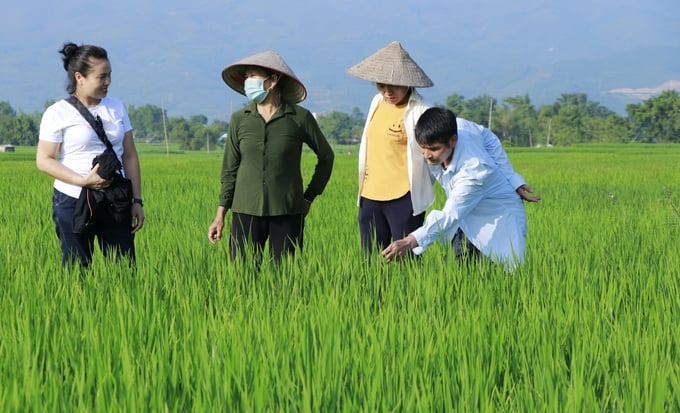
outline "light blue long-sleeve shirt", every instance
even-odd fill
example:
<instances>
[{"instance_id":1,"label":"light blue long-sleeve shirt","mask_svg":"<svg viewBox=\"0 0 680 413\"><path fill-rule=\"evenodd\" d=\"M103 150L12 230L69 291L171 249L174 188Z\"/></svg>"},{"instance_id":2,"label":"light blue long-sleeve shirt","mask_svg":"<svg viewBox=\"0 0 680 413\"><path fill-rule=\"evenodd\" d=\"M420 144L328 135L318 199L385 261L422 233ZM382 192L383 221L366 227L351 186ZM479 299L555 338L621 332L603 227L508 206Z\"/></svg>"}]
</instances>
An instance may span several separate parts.
<instances>
[{"instance_id":1,"label":"light blue long-sleeve shirt","mask_svg":"<svg viewBox=\"0 0 680 413\"><path fill-rule=\"evenodd\" d=\"M510 165L499 166L485 148L484 139L480 139L478 130L470 125L464 124L458 128L458 138L451 161L447 168L440 165L430 167L431 172L444 189L448 199L441 210L433 210L427 215L424 225L412 233L419 245L413 252L420 254L435 241L450 243L458 228L462 230L470 241L486 256L510 269L514 268L524 257L527 230L526 215L523 203L504 171Z\"/></svg>"}]
</instances>

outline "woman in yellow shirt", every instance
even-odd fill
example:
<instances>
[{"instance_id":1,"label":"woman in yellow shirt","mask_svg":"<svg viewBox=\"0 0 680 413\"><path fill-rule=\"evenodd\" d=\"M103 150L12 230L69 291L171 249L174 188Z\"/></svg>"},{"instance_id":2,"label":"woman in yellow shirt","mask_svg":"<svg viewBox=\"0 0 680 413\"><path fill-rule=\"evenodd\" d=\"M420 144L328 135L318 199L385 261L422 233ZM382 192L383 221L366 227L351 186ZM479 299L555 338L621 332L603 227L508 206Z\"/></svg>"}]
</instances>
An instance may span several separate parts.
<instances>
[{"instance_id":1,"label":"woman in yellow shirt","mask_svg":"<svg viewBox=\"0 0 680 413\"><path fill-rule=\"evenodd\" d=\"M375 244L381 252L393 241L401 239L423 225L426 210L434 203L433 179L415 138L415 126L421 114L431 107L416 90L417 87L432 87L433 82L396 40L347 70L350 75L375 83L378 91L371 102L360 144L358 187L359 223L362 249L370 254ZM532 195L533 191L519 174L515 173L499 140L489 129L480 127L484 147L521 199L530 202L538 202L540 197ZM457 258L470 251L474 252L474 248L459 231L454 238L453 244ZM460 119L461 124L470 124L466 120Z\"/></svg>"},{"instance_id":2,"label":"woman in yellow shirt","mask_svg":"<svg viewBox=\"0 0 680 413\"><path fill-rule=\"evenodd\" d=\"M370 254L376 244L379 252L389 245L392 240L400 239L422 225L426 209L434 202L434 192L428 168L415 140L415 124L422 113L429 108L415 88L432 86L433 82L401 46L399 42L393 42L347 70L349 74L375 83L378 91L372 100L361 139L359 155L359 178L358 215L362 249Z\"/></svg>"}]
</instances>

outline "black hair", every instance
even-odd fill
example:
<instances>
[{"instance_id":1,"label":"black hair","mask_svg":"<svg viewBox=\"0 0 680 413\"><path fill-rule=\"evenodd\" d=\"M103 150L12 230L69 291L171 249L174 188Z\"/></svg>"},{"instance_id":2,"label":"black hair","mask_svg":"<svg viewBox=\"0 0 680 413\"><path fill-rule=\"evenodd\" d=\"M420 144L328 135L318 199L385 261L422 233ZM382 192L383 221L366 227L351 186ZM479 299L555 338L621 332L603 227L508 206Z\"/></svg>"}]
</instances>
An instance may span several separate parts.
<instances>
[{"instance_id":1,"label":"black hair","mask_svg":"<svg viewBox=\"0 0 680 413\"><path fill-rule=\"evenodd\" d=\"M64 68L67 72L67 84L66 89L69 94L73 94L76 90L75 73L79 72L85 76L89 74L92 69L90 58L100 59L104 59L108 60L108 56L105 49L97 46L89 45L83 45L79 46L71 42L67 42L63 46L59 53L63 55L63 64Z\"/></svg>"},{"instance_id":2,"label":"black hair","mask_svg":"<svg viewBox=\"0 0 680 413\"><path fill-rule=\"evenodd\" d=\"M438 107L431 107L421 114L415 126L415 135L417 143L422 146L438 143L448 145L452 136L457 135L457 128L456 115L450 110Z\"/></svg>"}]
</instances>

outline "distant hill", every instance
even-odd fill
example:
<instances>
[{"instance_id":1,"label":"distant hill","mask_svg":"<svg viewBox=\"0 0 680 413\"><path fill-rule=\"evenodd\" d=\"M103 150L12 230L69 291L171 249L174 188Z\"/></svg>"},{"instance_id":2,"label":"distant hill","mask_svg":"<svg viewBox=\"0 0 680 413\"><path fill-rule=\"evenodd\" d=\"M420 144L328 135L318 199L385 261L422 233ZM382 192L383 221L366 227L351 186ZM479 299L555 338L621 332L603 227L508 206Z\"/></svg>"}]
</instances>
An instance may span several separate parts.
<instances>
[{"instance_id":1,"label":"distant hill","mask_svg":"<svg viewBox=\"0 0 680 413\"><path fill-rule=\"evenodd\" d=\"M452 92L470 98L484 94L499 98L528 94L535 105L551 103L563 93L583 93L611 109L624 114L626 104L640 102L639 89L657 90L662 84L677 88L675 81L680 80L680 26L676 21L680 11L680 2L673 0L612 0L556 2L547 0L460 2L433 0L425 3L379 0L371 1L259 3L214 0L146 2L120 0L112 2L97 3L97 7L30 7L30 3L8 3L0 17L0 100L9 101L17 110L27 113L41 111L46 100L63 98L65 77L57 51L64 40L100 44L109 50L113 68L113 83L110 93L133 105L151 104L165 107L170 116L206 115L210 119L228 119L229 113L246 101L224 85L219 74L224 66L247 55L270 49L278 50L308 88L309 96L304 105L314 112L349 111L356 107L365 112L376 87L346 74L346 69L393 40L399 40L436 84L422 93L431 101L442 104Z\"/></svg>"},{"instance_id":2,"label":"distant hill","mask_svg":"<svg viewBox=\"0 0 680 413\"><path fill-rule=\"evenodd\" d=\"M640 49L597 59L583 59L557 62L536 67L522 67L491 76L471 80L472 85L485 85L491 95L497 98L511 96L528 94L535 105L553 103L562 93L587 93L589 100L596 101L616 112L624 114L626 105L632 103L638 103L642 100L668 89L680 90L680 48L664 47ZM459 94L472 96L478 89L474 86L462 88Z\"/></svg>"}]
</instances>

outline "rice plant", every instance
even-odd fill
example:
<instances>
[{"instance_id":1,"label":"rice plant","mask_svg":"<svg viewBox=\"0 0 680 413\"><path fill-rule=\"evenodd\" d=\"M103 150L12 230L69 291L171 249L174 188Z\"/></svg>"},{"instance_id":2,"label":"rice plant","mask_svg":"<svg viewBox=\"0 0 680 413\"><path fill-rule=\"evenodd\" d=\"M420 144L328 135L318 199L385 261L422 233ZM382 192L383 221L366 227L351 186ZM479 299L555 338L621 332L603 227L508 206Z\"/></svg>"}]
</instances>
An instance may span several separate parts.
<instances>
[{"instance_id":1,"label":"rice plant","mask_svg":"<svg viewBox=\"0 0 680 413\"><path fill-rule=\"evenodd\" d=\"M435 245L418 259L388 265L377 255L369 259L360 252L356 203L356 154L338 148L334 174L324 194L315 201L307 219L304 251L275 265L266 261L259 270L247 261L230 261L226 238L214 246L207 241L207 228L214 215L219 189L220 153L160 153L140 144L147 222L137 238L138 262L135 270L108 262L97 252L90 270L63 269L51 217L51 179L35 170L34 148L19 148L15 153L0 154L1 197L0 222L0 410L4 412L235 411L359 411L448 411L509 412L524 411L651 412L680 410L680 262L679 253L680 147L669 145L576 146L567 148L509 149L511 162L544 199L538 204L527 204L529 231L526 261L511 275L491 265L457 266L445 246ZM305 155L306 174L311 173L313 157Z\"/></svg>"}]
</instances>

